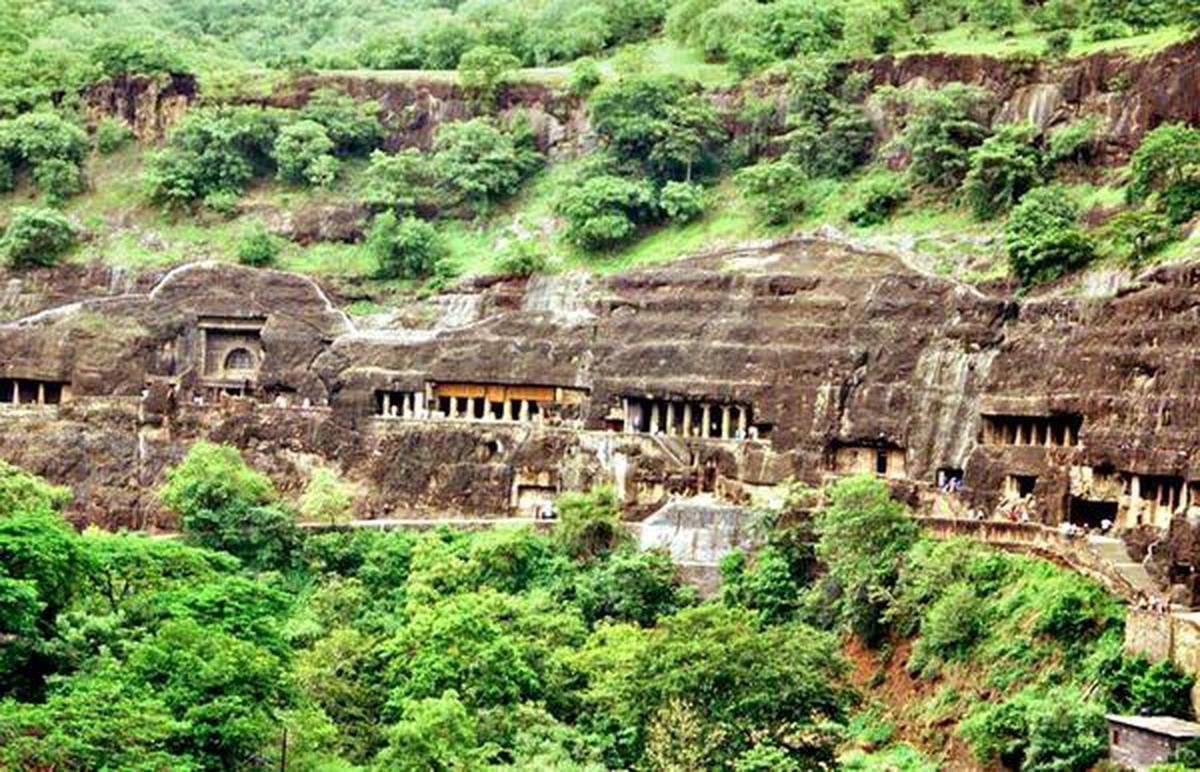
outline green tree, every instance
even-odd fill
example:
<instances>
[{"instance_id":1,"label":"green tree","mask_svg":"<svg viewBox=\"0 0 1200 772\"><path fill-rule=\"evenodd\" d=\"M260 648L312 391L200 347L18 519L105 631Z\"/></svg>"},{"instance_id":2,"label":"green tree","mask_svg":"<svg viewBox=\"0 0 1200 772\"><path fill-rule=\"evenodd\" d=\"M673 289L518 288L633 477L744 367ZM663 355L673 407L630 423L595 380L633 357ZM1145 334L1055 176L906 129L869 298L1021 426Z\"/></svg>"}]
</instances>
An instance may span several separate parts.
<instances>
[{"instance_id":1,"label":"green tree","mask_svg":"<svg viewBox=\"0 0 1200 772\"><path fill-rule=\"evenodd\" d=\"M532 133L519 127L512 130L502 130L492 119L479 118L467 121L444 124L438 128L435 143L436 154L433 161L433 170L440 183L451 191L456 199L464 201L479 214L485 213L489 203L511 194L524 179L542 165L543 158L534 145Z\"/></svg>"},{"instance_id":2,"label":"green tree","mask_svg":"<svg viewBox=\"0 0 1200 772\"><path fill-rule=\"evenodd\" d=\"M1005 240L1009 265L1015 275L1025 286L1051 280L1086 263L1094 254L1095 248L1091 239L1077 227L1079 214L1076 204L1064 190L1056 187L1042 187L1030 191L1014 209L1005 228Z\"/></svg>"},{"instance_id":3,"label":"green tree","mask_svg":"<svg viewBox=\"0 0 1200 772\"><path fill-rule=\"evenodd\" d=\"M237 256L240 264L256 267L262 267L271 265L277 260L282 250L282 241L259 223L240 239L237 248Z\"/></svg>"},{"instance_id":4,"label":"green tree","mask_svg":"<svg viewBox=\"0 0 1200 772\"><path fill-rule=\"evenodd\" d=\"M566 219L565 237L569 241L587 250L598 250L615 246L633 236L639 225L656 221L658 216L656 195L652 185L643 180L629 179L611 174L602 173L583 178L581 182L563 191L555 205L557 212Z\"/></svg>"},{"instance_id":5,"label":"green tree","mask_svg":"<svg viewBox=\"0 0 1200 772\"><path fill-rule=\"evenodd\" d=\"M622 505L614 489L610 487L598 487L586 492L568 492L560 495L555 503L559 522L554 532L556 540L572 555L579 558L592 558L608 554L630 538L621 518Z\"/></svg>"},{"instance_id":6,"label":"green tree","mask_svg":"<svg viewBox=\"0 0 1200 772\"><path fill-rule=\"evenodd\" d=\"M299 510L302 517L306 520L336 525L349 522L352 517L353 490L341 477L336 470L328 467L317 467L312 473L300 501Z\"/></svg>"},{"instance_id":7,"label":"green tree","mask_svg":"<svg viewBox=\"0 0 1200 772\"><path fill-rule=\"evenodd\" d=\"M158 698L180 725L180 731L172 737L171 747L192 756L203 769L232 769L257 752L274 743L276 724L271 712L285 703L281 663L276 657L253 644L185 619L165 623L153 636L133 648L124 667L126 680L143 685Z\"/></svg>"},{"instance_id":8,"label":"green tree","mask_svg":"<svg viewBox=\"0 0 1200 772\"><path fill-rule=\"evenodd\" d=\"M0 240L0 255L13 268L48 267L55 265L60 257L72 248L76 241L76 228L62 213L53 209L29 207L16 207L12 213L12 217Z\"/></svg>"},{"instance_id":9,"label":"green tree","mask_svg":"<svg viewBox=\"0 0 1200 772\"><path fill-rule=\"evenodd\" d=\"M405 701L401 709L404 718L388 729L388 747L379 755L379 762L384 768L407 772L447 772L483 769L486 750L479 747L473 718L453 690L448 690L437 697Z\"/></svg>"},{"instance_id":10,"label":"green tree","mask_svg":"<svg viewBox=\"0 0 1200 772\"><path fill-rule=\"evenodd\" d=\"M153 201L173 206L187 205L215 197L239 197L251 179L269 170L273 164L273 149L282 120L280 112L239 106L191 110L175 125L164 148L151 157L145 175L147 188Z\"/></svg>"},{"instance_id":11,"label":"green tree","mask_svg":"<svg viewBox=\"0 0 1200 772\"><path fill-rule=\"evenodd\" d=\"M457 70L463 86L474 92L482 103L493 106L502 86L509 80L520 65L520 61L508 51L493 45L481 45L470 49L463 54L457 64Z\"/></svg>"},{"instance_id":12,"label":"green tree","mask_svg":"<svg viewBox=\"0 0 1200 772\"><path fill-rule=\"evenodd\" d=\"M120 769L144 772L167 769L189 772L199 769L192 756L177 752L176 739L186 733L186 726L175 718L159 698L142 685L132 684L120 675L114 662L104 661L92 672L78 675L57 684L46 701L40 704L0 702L0 765L7 769L37 769L47 765L62 769Z\"/></svg>"},{"instance_id":13,"label":"green tree","mask_svg":"<svg viewBox=\"0 0 1200 772\"><path fill-rule=\"evenodd\" d=\"M400 219L391 211L376 216L367 235L367 248L375 258L378 277L386 279L423 279L443 270L445 249L441 239L435 228L430 224L410 216Z\"/></svg>"},{"instance_id":14,"label":"green tree","mask_svg":"<svg viewBox=\"0 0 1200 772\"><path fill-rule=\"evenodd\" d=\"M300 122L311 121L323 126L326 135L333 143L333 151L338 155L364 155L378 147L384 139L384 130L378 118L379 105L373 101L357 102L351 97L332 89L322 88L313 92L298 114Z\"/></svg>"},{"instance_id":15,"label":"green tree","mask_svg":"<svg viewBox=\"0 0 1200 772\"><path fill-rule=\"evenodd\" d=\"M1038 130L1030 125L1006 125L999 128L995 134L970 150L968 158L969 169L963 183L962 189L976 217L982 220L990 219L1016 205L1022 196L1042 182L1042 157L1036 143Z\"/></svg>"},{"instance_id":16,"label":"green tree","mask_svg":"<svg viewBox=\"0 0 1200 772\"><path fill-rule=\"evenodd\" d=\"M904 505L892 498L885 482L868 476L855 476L839 480L829 488L827 503L814 515L813 526L818 537L817 554L828 568L829 575L841 592L839 605L843 615L869 640L875 639L878 616L887 606L903 555L916 541L919 527L908 515Z\"/></svg>"},{"instance_id":17,"label":"green tree","mask_svg":"<svg viewBox=\"0 0 1200 772\"><path fill-rule=\"evenodd\" d=\"M911 159L909 170L916 182L944 189L956 187L968 171L970 149L981 143L988 136L988 130L974 115L986 93L979 89L959 83L951 83L938 89L901 92L895 89L881 90L878 94L885 102L896 101L907 110L896 141L899 148L907 152Z\"/></svg>"},{"instance_id":18,"label":"green tree","mask_svg":"<svg viewBox=\"0 0 1200 772\"><path fill-rule=\"evenodd\" d=\"M1161 125L1148 133L1132 156L1130 165L1131 175L1129 190L1135 197L1144 198L1156 191L1162 191L1196 178L1200 173L1200 129L1179 123Z\"/></svg>"},{"instance_id":19,"label":"green tree","mask_svg":"<svg viewBox=\"0 0 1200 772\"><path fill-rule=\"evenodd\" d=\"M678 573L668 554L660 552L642 552L632 549L621 549L583 574L575 581L575 597L585 619L591 624L605 620L636 623L644 627L652 627L660 618L674 613L691 602L690 594L682 588Z\"/></svg>"},{"instance_id":20,"label":"green tree","mask_svg":"<svg viewBox=\"0 0 1200 772\"><path fill-rule=\"evenodd\" d=\"M775 160L763 160L738 172L735 179L737 185L764 222L771 225L783 225L804 209L808 178L803 168L788 157Z\"/></svg>"},{"instance_id":21,"label":"green tree","mask_svg":"<svg viewBox=\"0 0 1200 772\"><path fill-rule=\"evenodd\" d=\"M704 189L696 183L669 181L661 189L659 205L665 215L672 221L683 223L697 219L703 215L704 207Z\"/></svg>"},{"instance_id":22,"label":"green tree","mask_svg":"<svg viewBox=\"0 0 1200 772\"><path fill-rule=\"evenodd\" d=\"M673 700L688 707L701 724L692 737L721 737L709 753L704 766L716 768L732 762L755 745L772 741L807 768L832 761L837 739L829 724L842 720L853 696L843 680L846 670L833 638L800 624L759 627L754 612L707 603L664 619L650 631L624 625L600 626L573 660L587 678L581 720L594 735L607 739L610 765L637 766L645 757L648 730L655 715Z\"/></svg>"},{"instance_id":23,"label":"green tree","mask_svg":"<svg viewBox=\"0 0 1200 772\"><path fill-rule=\"evenodd\" d=\"M318 187L326 187L332 184L338 168L338 161L332 154L335 146L322 125L312 120L302 120L281 128L273 146L273 157L277 166L278 178L289 182L306 184Z\"/></svg>"},{"instance_id":24,"label":"green tree","mask_svg":"<svg viewBox=\"0 0 1200 772\"><path fill-rule=\"evenodd\" d=\"M604 144L611 149L619 160L638 162L657 180L690 180L695 168L709 161L717 145L725 136L711 103L700 94L698 85L673 76L635 75L597 87L589 100L589 111L594 129Z\"/></svg>"},{"instance_id":25,"label":"green tree","mask_svg":"<svg viewBox=\"0 0 1200 772\"><path fill-rule=\"evenodd\" d=\"M277 496L274 486L266 476L249 468L236 448L200 441L192 445L182 463L166 471L166 482L158 494L166 507L181 516L183 533L193 542L205 547L226 551L254 565L278 565L289 557L295 538L294 518L275 504Z\"/></svg>"},{"instance_id":26,"label":"green tree","mask_svg":"<svg viewBox=\"0 0 1200 772\"><path fill-rule=\"evenodd\" d=\"M372 152L366 174L366 182L363 194L364 201L377 211L391 210L398 214L414 213L435 214L450 204L448 198L439 188L439 181L432 161L418 150L410 148L395 154L387 154L378 150Z\"/></svg>"}]
</instances>

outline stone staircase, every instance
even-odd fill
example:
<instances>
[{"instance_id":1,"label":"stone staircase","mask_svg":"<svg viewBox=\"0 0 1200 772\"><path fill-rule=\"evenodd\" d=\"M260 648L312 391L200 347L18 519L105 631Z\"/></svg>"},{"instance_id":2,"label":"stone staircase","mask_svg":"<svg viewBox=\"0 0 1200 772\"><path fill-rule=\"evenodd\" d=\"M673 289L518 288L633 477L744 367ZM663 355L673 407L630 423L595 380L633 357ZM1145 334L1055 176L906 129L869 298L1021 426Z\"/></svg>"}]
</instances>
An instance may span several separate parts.
<instances>
[{"instance_id":1,"label":"stone staircase","mask_svg":"<svg viewBox=\"0 0 1200 772\"><path fill-rule=\"evenodd\" d=\"M1106 562L1117 575L1135 591L1151 596L1159 594L1158 587L1143 565L1133 560L1129 555L1125 545L1120 539L1104 536L1089 536L1088 541L1089 548L1098 554L1100 558Z\"/></svg>"}]
</instances>

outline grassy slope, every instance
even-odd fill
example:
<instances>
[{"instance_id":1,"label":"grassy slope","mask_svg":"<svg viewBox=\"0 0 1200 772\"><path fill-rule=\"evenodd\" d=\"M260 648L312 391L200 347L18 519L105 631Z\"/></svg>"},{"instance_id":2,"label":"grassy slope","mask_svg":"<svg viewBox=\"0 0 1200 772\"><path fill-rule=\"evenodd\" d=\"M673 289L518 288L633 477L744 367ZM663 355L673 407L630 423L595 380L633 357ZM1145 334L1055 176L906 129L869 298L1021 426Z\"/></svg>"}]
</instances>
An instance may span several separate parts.
<instances>
[{"instance_id":1,"label":"grassy slope","mask_svg":"<svg viewBox=\"0 0 1200 772\"><path fill-rule=\"evenodd\" d=\"M905 205L888 224L868 229L855 228L845 220L864 172L848 180L818 182L811 190L806 211L787 227L765 227L726 177L710 189L706 215L694 223L661 226L609 254L588 256L558 237L560 224L553 212L554 199L573 169L570 162L554 165L536 176L515 197L478 222L449 221L441 224L455 270L465 275L495 272L505 244L517 236L543 240L556 270L582 268L606 273L674 259L693 252L832 226L874 247L902 250L928 271L973 282L1005 275L999 239L1000 223L976 223L965 210L941 199L916 199ZM332 191L314 191L284 185L271 180L260 181L243 199L238 216L163 212L146 201L142 193L141 172L147 151L131 144L109 157L95 156L89 164L90 191L67 202L67 212L86 227L91 238L72 256L77 261L99 260L136 271L198 259L235 259L238 240L255 225L307 206L355 200L362 182L363 160L349 163ZM728 66L704 62L697 52L662 37L619 51L600 64L606 79L631 68L673 73L699 80L712 88L734 85L737 80ZM373 262L362 245L318 244L306 247L288 243L281 258L280 267L366 285L375 292L388 289L369 282ZM953 53L1004 54L1040 52L1045 36L1025 24L1011 38L966 26L932 36L933 49ZM1124 48L1141 53L1159 49L1187 37L1180 28L1168 28L1152 34L1095 44L1076 44L1075 55L1105 48ZM1108 187L1075 186L1084 206L1120 204L1119 174ZM1200 251L1200 234L1169 247L1158 260L1193 259ZM521 71L520 78L563 85L570 71L562 67ZM361 72L383 79L455 79L455 72ZM279 73L260 73L242 79L240 87L265 92L278 82ZM30 200L28 188L0 197L0 212Z\"/></svg>"}]
</instances>

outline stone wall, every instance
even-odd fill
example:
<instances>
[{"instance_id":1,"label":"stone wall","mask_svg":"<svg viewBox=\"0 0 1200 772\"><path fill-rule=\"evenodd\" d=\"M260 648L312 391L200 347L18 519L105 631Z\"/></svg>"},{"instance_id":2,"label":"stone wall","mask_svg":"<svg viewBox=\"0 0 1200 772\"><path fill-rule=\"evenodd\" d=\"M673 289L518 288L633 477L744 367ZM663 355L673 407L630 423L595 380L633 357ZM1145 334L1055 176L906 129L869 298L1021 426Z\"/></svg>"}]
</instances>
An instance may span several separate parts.
<instances>
[{"instance_id":1,"label":"stone wall","mask_svg":"<svg viewBox=\"0 0 1200 772\"><path fill-rule=\"evenodd\" d=\"M1153 662L1172 661L1184 672L1194 674L1200 673L1200 613L1177 611L1163 612L1131 607L1127 611L1125 633L1125 648L1128 653L1142 655ZM1200 681L1192 689L1192 706L1195 713L1200 716Z\"/></svg>"}]
</instances>

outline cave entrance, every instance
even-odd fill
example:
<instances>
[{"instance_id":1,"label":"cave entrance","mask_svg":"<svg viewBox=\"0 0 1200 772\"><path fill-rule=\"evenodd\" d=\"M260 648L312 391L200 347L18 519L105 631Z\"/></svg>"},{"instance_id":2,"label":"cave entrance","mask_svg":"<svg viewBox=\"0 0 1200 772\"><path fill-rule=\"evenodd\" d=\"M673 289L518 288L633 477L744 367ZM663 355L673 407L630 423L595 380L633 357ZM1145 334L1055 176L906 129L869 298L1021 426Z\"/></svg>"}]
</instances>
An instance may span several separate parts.
<instances>
[{"instance_id":1,"label":"cave entrance","mask_svg":"<svg viewBox=\"0 0 1200 772\"><path fill-rule=\"evenodd\" d=\"M1114 501L1102 501L1092 500L1071 496L1069 500L1069 506L1068 517L1070 522L1079 526L1095 529L1101 529L1104 522L1108 522L1110 526L1116 522L1118 511L1118 503Z\"/></svg>"}]
</instances>

